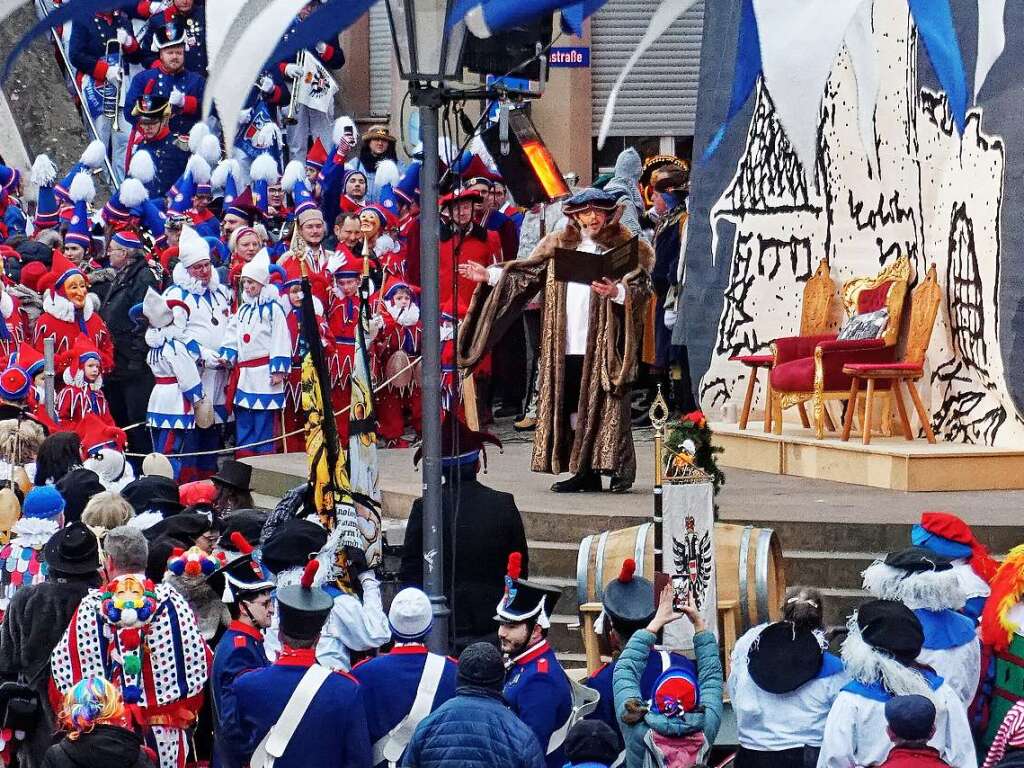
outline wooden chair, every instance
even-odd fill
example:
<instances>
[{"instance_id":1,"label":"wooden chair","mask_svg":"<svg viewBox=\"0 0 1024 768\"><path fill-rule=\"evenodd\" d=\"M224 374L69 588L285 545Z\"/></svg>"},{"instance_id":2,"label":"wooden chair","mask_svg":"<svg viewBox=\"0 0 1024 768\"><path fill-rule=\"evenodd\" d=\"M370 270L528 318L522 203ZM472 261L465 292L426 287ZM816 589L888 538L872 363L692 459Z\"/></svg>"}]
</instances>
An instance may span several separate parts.
<instances>
[{"instance_id":1,"label":"wooden chair","mask_svg":"<svg viewBox=\"0 0 1024 768\"><path fill-rule=\"evenodd\" d=\"M911 312L906 334L906 343L903 360L892 363L852 363L844 366L843 372L852 379L847 410L841 439L847 441L850 435L862 380L867 382L862 433L863 445L870 444L874 397L877 391L884 389L895 404L905 439L914 440L901 388L906 385L929 444L936 442L929 415L924 407L915 383L924 376L924 363L942 296L936 275L936 266L932 264L925 279L914 289L911 299Z\"/></svg>"},{"instance_id":2,"label":"wooden chair","mask_svg":"<svg viewBox=\"0 0 1024 768\"><path fill-rule=\"evenodd\" d=\"M878 338L854 340L839 340L836 335L802 336L776 339L772 346L775 358L770 373L772 396L772 420L775 434L782 434L782 410L792 406L802 407L808 400L813 404L815 429L818 440L823 438L826 422L832 425L824 405L827 400L848 400L851 383L850 376L842 371L845 365L855 363L879 363L892 364L895 360L900 324L910 271L909 259L902 255L874 276L850 280L843 286L842 297L848 317L886 308L888 322Z\"/></svg>"},{"instance_id":3,"label":"wooden chair","mask_svg":"<svg viewBox=\"0 0 1024 768\"><path fill-rule=\"evenodd\" d=\"M836 292L836 286L830 275L830 269L826 260L822 259L812 277L805 283L803 291L800 330L800 336L817 336L826 332L829 328L832 303ZM739 416L739 429L746 430L760 368L769 372L775 358L773 354L734 355L729 360L742 363L750 369L743 406ZM772 396L769 376L765 397L764 432L771 431ZM804 405L800 404L800 414L805 427L810 425Z\"/></svg>"}]
</instances>

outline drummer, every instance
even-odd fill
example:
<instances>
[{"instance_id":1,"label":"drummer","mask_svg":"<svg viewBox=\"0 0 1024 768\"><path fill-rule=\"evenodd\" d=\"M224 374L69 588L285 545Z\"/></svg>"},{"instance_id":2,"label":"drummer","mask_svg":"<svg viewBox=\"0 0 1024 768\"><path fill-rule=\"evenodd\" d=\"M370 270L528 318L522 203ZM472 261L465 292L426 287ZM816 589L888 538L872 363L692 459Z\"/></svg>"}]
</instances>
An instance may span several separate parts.
<instances>
[{"instance_id":1,"label":"drummer","mask_svg":"<svg viewBox=\"0 0 1024 768\"><path fill-rule=\"evenodd\" d=\"M648 626L656 611L655 592L652 582L635 574L636 564L632 558L623 562L619 576L604 588L602 620L613 651L613 658L617 658L634 633ZM616 663L614 659L600 668L584 685L601 693L597 707L586 719L599 719L608 724L620 739L619 748L623 748L620 726L615 714L612 683ZM697 672L694 662L682 655L652 648L640 682L643 700L650 700L656 683L668 669L680 669L696 678Z\"/></svg>"},{"instance_id":2,"label":"drummer","mask_svg":"<svg viewBox=\"0 0 1024 768\"><path fill-rule=\"evenodd\" d=\"M414 372L418 370L413 363L420 353L422 327L418 302L419 288L408 283L397 280L386 285L382 294L384 328L375 339L374 346L377 360L383 371L383 376L376 379L384 384L377 393L376 406L378 422L378 435L386 448L407 448L409 443L404 436L408 424L418 434L420 430L421 412L421 390Z\"/></svg>"}]
</instances>

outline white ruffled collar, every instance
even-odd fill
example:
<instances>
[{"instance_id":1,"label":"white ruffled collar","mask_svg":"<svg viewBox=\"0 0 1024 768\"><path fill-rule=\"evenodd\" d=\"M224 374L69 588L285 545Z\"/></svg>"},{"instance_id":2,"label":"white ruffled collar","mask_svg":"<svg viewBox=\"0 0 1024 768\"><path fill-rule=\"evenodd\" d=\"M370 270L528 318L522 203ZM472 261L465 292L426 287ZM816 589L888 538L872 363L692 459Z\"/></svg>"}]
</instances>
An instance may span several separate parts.
<instances>
[{"instance_id":1,"label":"white ruffled collar","mask_svg":"<svg viewBox=\"0 0 1024 768\"><path fill-rule=\"evenodd\" d=\"M13 524L11 530L15 540L20 545L34 549L41 549L60 527L55 519L37 518L21 518Z\"/></svg>"},{"instance_id":2,"label":"white ruffled collar","mask_svg":"<svg viewBox=\"0 0 1024 768\"><path fill-rule=\"evenodd\" d=\"M241 302L246 305L264 304L277 302L282 296L277 287L271 284L262 287L261 292L256 296L251 296L243 290L241 298Z\"/></svg>"},{"instance_id":3,"label":"white ruffled collar","mask_svg":"<svg viewBox=\"0 0 1024 768\"><path fill-rule=\"evenodd\" d=\"M220 279L219 274L216 269L212 269L209 283L205 286L198 280L191 276L180 261L175 266L172 273L172 279L175 285L192 294L201 296L209 292L216 291L220 284Z\"/></svg>"},{"instance_id":4,"label":"white ruffled collar","mask_svg":"<svg viewBox=\"0 0 1024 768\"><path fill-rule=\"evenodd\" d=\"M43 301L43 311L65 322L73 322L75 318L75 308L73 303L64 296L51 289L44 292ZM95 306L99 302L97 295L89 293L83 309L83 316L85 321L89 320L94 312Z\"/></svg>"},{"instance_id":5,"label":"white ruffled collar","mask_svg":"<svg viewBox=\"0 0 1024 768\"><path fill-rule=\"evenodd\" d=\"M102 375L98 376L96 380L92 382L86 382L84 378L84 371L80 368L76 374L72 377L70 367L63 371L62 379L66 385L89 389L93 391L98 391L102 389L103 383L103 379Z\"/></svg>"}]
</instances>

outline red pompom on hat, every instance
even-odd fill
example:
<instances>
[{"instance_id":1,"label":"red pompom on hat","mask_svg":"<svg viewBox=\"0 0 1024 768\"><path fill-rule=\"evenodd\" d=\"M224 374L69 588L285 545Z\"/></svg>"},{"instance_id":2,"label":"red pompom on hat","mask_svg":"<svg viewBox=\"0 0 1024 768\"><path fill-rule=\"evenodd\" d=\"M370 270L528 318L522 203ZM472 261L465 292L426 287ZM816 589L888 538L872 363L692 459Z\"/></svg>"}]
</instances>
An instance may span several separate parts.
<instances>
[{"instance_id":1,"label":"red pompom on hat","mask_svg":"<svg viewBox=\"0 0 1024 768\"><path fill-rule=\"evenodd\" d=\"M230 535L229 539L234 546L236 551L243 555L250 555L254 550L252 545L240 531L235 531Z\"/></svg>"},{"instance_id":2,"label":"red pompom on hat","mask_svg":"<svg viewBox=\"0 0 1024 768\"><path fill-rule=\"evenodd\" d=\"M514 552L509 555L507 566L507 574L510 579L519 579L521 572L522 554L519 552Z\"/></svg>"},{"instance_id":3,"label":"red pompom on hat","mask_svg":"<svg viewBox=\"0 0 1024 768\"><path fill-rule=\"evenodd\" d=\"M624 584L632 581L633 579L636 568L636 564L635 560L631 558L627 558L623 563L618 579L619 582Z\"/></svg>"},{"instance_id":4,"label":"red pompom on hat","mask_svg":"<svg viewBox=\"0 0 1024 768\"><path fill-rule=\"evenodd\" d=\"M217 489L213 482L208 480L201 480L183 484L179 488L179 498L181 503L186 506L198 504L212 504L217 494Z\"/></svg>"}]
</instances>

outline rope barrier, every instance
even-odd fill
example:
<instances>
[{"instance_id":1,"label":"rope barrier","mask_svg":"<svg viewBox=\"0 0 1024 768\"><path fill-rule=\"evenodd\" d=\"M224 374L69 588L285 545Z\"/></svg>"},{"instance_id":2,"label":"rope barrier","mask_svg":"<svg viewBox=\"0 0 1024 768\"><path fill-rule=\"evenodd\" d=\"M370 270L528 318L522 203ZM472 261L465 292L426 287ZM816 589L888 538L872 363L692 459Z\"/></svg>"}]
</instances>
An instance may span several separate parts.
<instances>
[{"instance_id":1,"label":"rope barrier","mask_svg":"<svg viewBox=\"0 0 1024 768\"><path fill-rule=\"evenodd\" d=\"M171 454L163 454L169 459L233 454L237 451L274 443L305 432L305 427L267 439L250 443L244 445L212 450ZM375 394L415 366L421 361L419 356L372 390ZM332 413L334 417L347 413L352 409L350 404ZM123 455L135 458L145 458L148 454L127 452ZM141 422L124 429L126 430L146 424L146 422Z\"/></svg>"}]
</instances>

